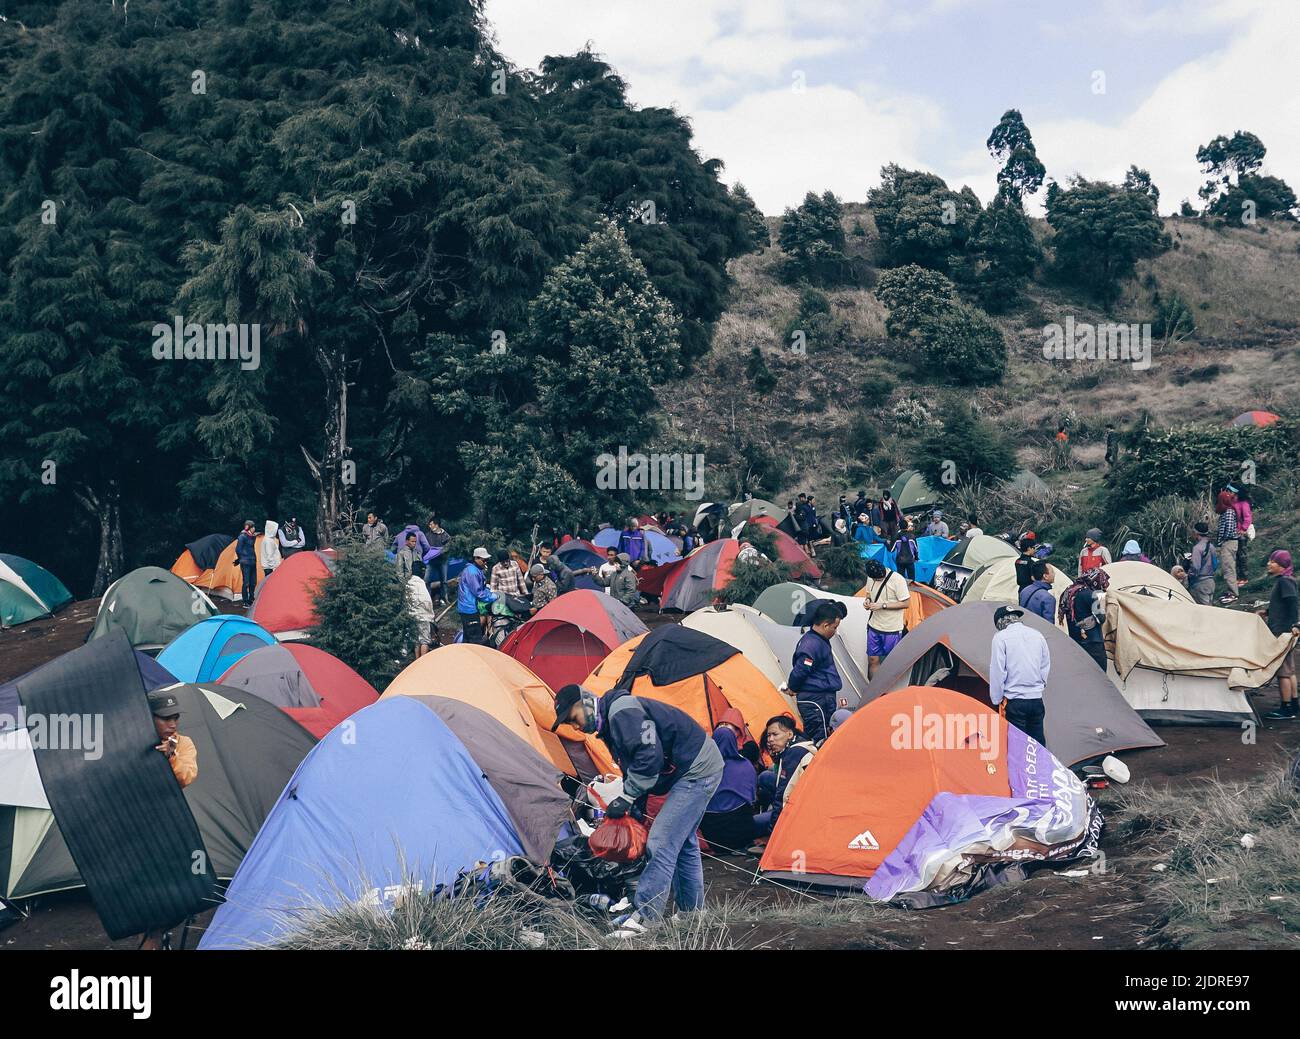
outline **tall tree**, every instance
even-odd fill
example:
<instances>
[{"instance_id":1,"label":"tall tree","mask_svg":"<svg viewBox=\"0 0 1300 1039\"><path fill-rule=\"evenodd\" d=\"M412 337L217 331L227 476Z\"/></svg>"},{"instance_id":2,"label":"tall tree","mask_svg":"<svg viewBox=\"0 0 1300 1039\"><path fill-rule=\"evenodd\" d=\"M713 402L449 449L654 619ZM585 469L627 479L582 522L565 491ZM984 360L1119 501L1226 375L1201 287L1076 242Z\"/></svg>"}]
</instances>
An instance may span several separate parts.
<instances>
[{"instance_id":1,"label":"tall tree","mask_svg":"<svg viewBox=\"0 0 1300 1039\"><path fill-rule=\"evenodd\" d=\"M1003 115L985 143L989 152L1003 164L997 177L1000 189L1016 201L1021 203L1025 195L1035 194L1042 185L1047 171L1038 158L1030 132L1018 110L1009 108Z\"/></svg>"},{"instance_id":2,"label":"tall tree","mask_svg":"<svg viewBox=\"0 0 1300 1039\"><path fill-rule=\"evenodd\" d=\"M1047 221L1056 233L1052 242L1057 270L1065 278L1088 289L1105 302L1116 297L1123 280L1133 274L1138 260L1157 255L1167 250L1171 243L1150 195L1100 181L1091 181L1075 177L1065 190L1054 184L1049 189L1047 201Z\"/></svg>"}]
</instances>

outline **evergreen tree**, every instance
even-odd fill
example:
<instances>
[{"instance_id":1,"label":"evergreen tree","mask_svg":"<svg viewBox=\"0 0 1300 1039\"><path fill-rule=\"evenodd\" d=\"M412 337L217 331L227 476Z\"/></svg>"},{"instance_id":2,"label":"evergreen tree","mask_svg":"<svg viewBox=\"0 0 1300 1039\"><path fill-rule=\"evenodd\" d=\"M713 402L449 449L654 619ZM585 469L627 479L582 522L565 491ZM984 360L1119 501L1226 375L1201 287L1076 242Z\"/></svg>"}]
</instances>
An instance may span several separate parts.
<instances>
[{"instance_id":1,"label":"evergreen tree","mask_svg":"<svg viewBox=\"0 0 1300 1039\"><path fill-rule=\"evenodd\" d=\"M1019 300L1041 257L1041 250L1021 204L1011 193L1000 190L995 198L977 219L969 247L975 262L970 272L977 298L986 310L999 313L1008 310Z\"/></svg>"},{"instance_id":2,"label":"evergreen tree","mask_svg":"<svg viewBox=\"0 0 1300 1039\"><path fill-rule=\"evenodd\" d=\"M1118 294L1121 282L1132 275L1138 260L1160 254L1171 246L1150 195L1099 181L1091 181L1075 177L1068 189L1048 189L1047 220L1056 233L1053 242L1056 268L1064 278L1086 288L1106 302Z\"/></svg>"},{"instance_id":3,"label":"evergreen tree","mask_svg":"<svg viewBox=\"0 0 1300 1039\"><path fill-rule=\"evenodd\" d=\"M778 242L786 257L782 274L790 283L804 280L821 285L841 284L852 279L852 266L844 251L846 239L842 224L843 208L839 199L828 191L819 196L810 191L798 208L785 210L778 236Z\"/></svg>"},{"instance_id":4,"label":"evergreen tree","mask_svg":"<svg viewBox=\"0 0 1300 1039\"><path fill-rule=\"evenodd\" d=\"M999 191L1019 204L1023 203L1023 196L1036 193L1042 185L1046 173L1045 168L1037 156L1030 132L1018 110L1010 109L1005 112L989 136L986 145L991 154L1003 163L998 175Z\"/></svg>"},{"instance_id":5,"label":"evergreen tree","mask_svg":"<svg viewBox=\"0 0 1300 1039\"><path fill-rule=\"evenodd\" d=\"M753 248L758 249L767 248L771 243L771 235L765 218L754 202L747 190L742 184L737 183L731 191L732 198L743 214Z\"/></svg>"},{"instance_id":6,"label":"evergreen tree","mask_svg":"<svg viewBox=\"0 0 1300 1039\"><path fill-rule=\"evenodd\" d=\"M312 634L311 644L341 659L376 688L382 690L406 666L401 654L409 653L415 644L416 624L407 604L406 590L393 563L388 561L382 548L350 543L338 554L334 575L320 584L314 600L318 623Z\"/></svg>"},{"instance_id":7,"label":"evergreen tree","mask_svg":"<svg viewBox=\"0 0 1300 1039\"><path fill-rule=\"evenodd\" d=\"M907 170L891 163L881 170L881 185L868 191L868 200L873 210L886 263L890 266L915 264L945 273L953 272L962 265L966 245L981 211L979 200L967 186L959 192L951 191L942 178L930 173Z\"/></svg>"}]
</instances>

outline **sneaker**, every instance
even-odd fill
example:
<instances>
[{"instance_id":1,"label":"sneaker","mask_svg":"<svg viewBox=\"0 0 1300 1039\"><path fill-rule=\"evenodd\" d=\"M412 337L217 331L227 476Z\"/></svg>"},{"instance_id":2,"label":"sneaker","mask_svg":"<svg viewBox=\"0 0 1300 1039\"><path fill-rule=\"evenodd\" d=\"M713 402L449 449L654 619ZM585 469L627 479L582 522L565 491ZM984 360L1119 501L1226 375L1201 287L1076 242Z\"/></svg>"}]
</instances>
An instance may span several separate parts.
<instances>
[{"instance_id":1,"label":"sneaker","mask_svg":"<svg viewBox=\"0 0 1300 1039\"><path fill-rule=\"evenodd\" d=\"M636 911L615 919L611 937L618 939L630 939L642 936L647 932L647 928Z\"/></svg>"},{"instance_id":2,"label":"sneaker","mask_svg":"<svg viewBox=\"0 0 1300 1039\"><path fill-rule=\"evenodd\" d=\"M1269 720L1295 720L1300 719L1300 710L1297 709L1297 702L1293 700L1281 704L1277 710L1263 714L1263 718Z\"/></svg>"},{"instance_id":3,"label":"sneaker","mask_svg":"<svg viewBox=\"0 0 1300 1039\"><path fill-rule=\"evenodd\" d=\"M1238 598L1236 595L1231 595L1225 594L1218 599L1218 602L1225 605L1237 602Z\"/></svg>"}]
</instances>

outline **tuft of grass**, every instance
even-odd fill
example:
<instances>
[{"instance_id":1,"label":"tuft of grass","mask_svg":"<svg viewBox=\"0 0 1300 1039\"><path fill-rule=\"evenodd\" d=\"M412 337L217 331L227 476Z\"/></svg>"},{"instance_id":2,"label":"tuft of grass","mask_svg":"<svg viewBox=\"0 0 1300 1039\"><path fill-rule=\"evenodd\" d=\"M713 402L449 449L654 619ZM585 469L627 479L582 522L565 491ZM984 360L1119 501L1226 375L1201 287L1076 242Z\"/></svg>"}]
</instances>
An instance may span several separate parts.
<instances>
[{"instance_id":1,"label":"tuft of grass","mask_svg":"<svg viewBox=\"0 0 1300 1039\"><path fill-rule=\"evenodd\" d=\"M1164 911L1154 937L1158 945L1183 948L1300 947L1300 793L1287 768L1279 766L1249 782L1196 781L1173 789L1142 784L1122 791L1116 811L1108 818L1122 839L1149 834L1163 853L1164 872L1154 873L1150 893Z\"/></svg>"}]
</instances>

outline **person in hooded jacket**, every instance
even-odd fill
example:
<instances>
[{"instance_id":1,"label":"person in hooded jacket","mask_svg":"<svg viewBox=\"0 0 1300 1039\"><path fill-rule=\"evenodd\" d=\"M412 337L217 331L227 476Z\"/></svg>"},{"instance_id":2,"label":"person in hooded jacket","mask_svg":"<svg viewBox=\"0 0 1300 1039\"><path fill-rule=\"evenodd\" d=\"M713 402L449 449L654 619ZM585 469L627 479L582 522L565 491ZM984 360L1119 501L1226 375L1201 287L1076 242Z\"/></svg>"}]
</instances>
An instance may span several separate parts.
<instances>
[{"instance_id":1,"label":"person in hooded jacket","mask_svg":"<svg viewBox=\"0 0 1300 1039\"><path fill-rule=\"evenodd\" d=\"M486 606L496 601L497 595L488 586L484 570L490 557L486 548L481 546L473 550L471 562L467 563L459 578L457 609L461 621L463 642L470 644L483 644L483 632L479 609L480 603Z\"/></svg>"},{"instance_id":2,"label":"person in hooded jacket","mask_svg":"<svg viewBox=\"0 0 1300 1039\"><path fill-rule=\"evenodd\" d=\"M842 680L835 663L830 640L835 636L843 616L837 603L830 601L817 603L810 618L811 628L801 636L792 658L792 667L784 688L793 693L807 739L819 744L829 733L829 720L837 707L837 695L842 687Z\"/></svg>"},{"instance_id":3,"label":"person in hooded jacket","mask_svg":"<svg viewBox=\"0 0 1300 1039\"><path fill-rule=\"evenodd\" d=\"M703 871L697 831L724 774L724 761L718 746L687 713L663 702L635 696L629 689L616 687L597 699L591 691L570 683L556 694L556 722L553 729L566 722L604 741L623 773L623 792L605 807L608 818L620 819L650 794L666 794L650 828L646 848L647 863L638 881L632 913L615 921L615 937L635 937L665 913L670 887L679 913L700 910L704 903Z\"/></svg>"},{"instance_id":4,"label":"person in hooded jacket","mask_svg":"<svg viewBox=\"0 0 1300 1039\"><path fill-rule=\"evenodd\" d=\"M390 548L396 554L405 546L408 534L414 534L416 538L415 554L418 559L422 559L429 551L431 546L423 530L416 524L407 524L394 538Z\"/></svg>"},{"instance_id":5,"label":"person in hooded jacket","mask_svg":"<svg viewBox=\"0 0 1300 1039\"><path fill-rule=\"evenodd\" d=\"M793 719L787 715L779 715L770 719L765 727L764 740L765 748L773 763L773 767L761 776L759 782L759 802L768 806L754 816L754 824L759 834L770 834L774 829L794 785L816 752L816 745L798 730Z\"/></svg>"},{"instance_id":6,"label":"person in hooded jacket","mask_svg":"<svg viewBox=\"0 0 1300 1039\"><path fill-rule=\"evenodd\" d=\"M1118 561L1138 561L1150 564L1151 560L1146 554L1142 552L1138 541L1134 539L1128 539L1124 544Z\"/></svg>"},{"instance_id":7,"label":"person in hooded jacket","mask_svg":"<svg viewBox=\"0 0 1300 1039\"><path fill-rule=\"evenodd\" d=\"M727 708L712 735L724 761L722 779L703 816L700 831L707 843L716 851L725 854L745 850L756 835L753 819L758 777L753 762L742 750L746 729L743 717L735 708Z\"/></svg>"},{"instance_id":8,"label":"person in hooded jacket","mask_svg":"<svg viewBox=\"0 0 1300 1039\"><path fill-rule=\"evenodd\" d=\"M279 525L276 521L268 519L265 523L263 537L260 550L260 563L265 576L269 576L272 572L282 561L282 555L278 538Z\"/></svg>"}]
</instances>

